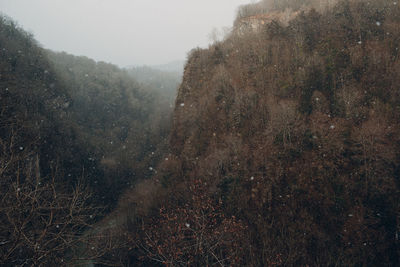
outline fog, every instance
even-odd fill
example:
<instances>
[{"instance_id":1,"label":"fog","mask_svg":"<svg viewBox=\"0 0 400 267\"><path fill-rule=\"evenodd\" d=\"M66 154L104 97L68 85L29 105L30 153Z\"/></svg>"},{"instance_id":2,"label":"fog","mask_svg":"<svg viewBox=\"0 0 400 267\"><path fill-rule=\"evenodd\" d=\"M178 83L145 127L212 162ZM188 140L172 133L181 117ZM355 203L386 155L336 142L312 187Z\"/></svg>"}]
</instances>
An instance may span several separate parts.
<instances>
[{"instance_id":1,"label":"fog","mask_svg":"<svg viewBox=\"0 0 400 267\"><path fill-rule=\"evenodd\" d=\"M14 19L25 29L33 33L35 37L44 47L58 51L63 51L77 55L84 55L94 59L113 63L121 66L145 64L149 65L166 63L172 61L185 59L187 52L196 46L205 47L210 41L210 34L214 28L221 30L222 28L231 26L238 6L249 2L249 0L205 0L201 1L185 0L88 0L0 0L0 8L1 12Z\"/></svg>"}]
</instances>

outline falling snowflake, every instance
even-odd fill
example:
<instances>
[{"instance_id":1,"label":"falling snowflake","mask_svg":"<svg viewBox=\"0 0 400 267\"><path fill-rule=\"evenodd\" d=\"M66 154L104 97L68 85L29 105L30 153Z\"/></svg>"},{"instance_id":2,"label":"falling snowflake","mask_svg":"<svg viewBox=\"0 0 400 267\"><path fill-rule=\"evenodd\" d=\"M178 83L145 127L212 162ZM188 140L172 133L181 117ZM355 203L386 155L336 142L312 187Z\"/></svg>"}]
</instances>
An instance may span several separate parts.
<instances>
[{"instance_id":1,"label":"falling snowflake","mask_svg":"<svg viewBox=\"0 0 400 267\"><path fill-rule=\"evenodd\" d=\"M186 104L182 103L180 105L181 107L185 107L183 106Z\"/></svg>"},{"instance_id":2,"label":"falling snowflake","mask_svg":"<svg viewBox=\"0 0 400 267\"><path fill-rule=\"evenodd\" d=\"M253 176L249 179L253 181L254 180L254 176Z\"/></svg>"},{"instance_id":3,"label":"falling snowflake","mask_svg":"<svg viewBox=\"0 0 400 267\"><path fill-rule=\"evenodd\" d=\"M377 21L376 24L377 26L381 26L381 22Z\"/></svg>"},{"instance_id":4,"label":"falling snowflake","mask_svg":"<svg viewBox=\"0 0 400 267\"><path fill-rule=\"evenodd\" d=\"M335 127L336 126L332 125L331 124L330 129L335 129Z\"/></svg>"},{"instance_id":5,"label":"falling snowflake","mask_svg":"<svg viewBox=\"0 0 400 267\"><path fill-rule=\"evenodd\" d=\"M190 224L189 223L185 223L185 225L188 229L190 226Z\"/></svg>"}]
</instances>

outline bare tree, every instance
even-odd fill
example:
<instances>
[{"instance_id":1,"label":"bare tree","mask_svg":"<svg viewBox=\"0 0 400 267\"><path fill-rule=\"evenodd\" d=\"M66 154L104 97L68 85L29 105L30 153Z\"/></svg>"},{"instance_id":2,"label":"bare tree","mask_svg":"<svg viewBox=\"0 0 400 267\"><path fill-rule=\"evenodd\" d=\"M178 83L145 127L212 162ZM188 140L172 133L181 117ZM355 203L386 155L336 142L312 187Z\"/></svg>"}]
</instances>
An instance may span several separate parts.
<instances>
[{"instance_id":1,"label":"bare tree","mask_svg":"<svg viewBox=\"0 0 400 267\"><path fill-rule=\"evenodd\" d=\"M91 195L83 184L79 183L74 186L69 187L59 179L59 172L56 167L50 177L41 177L39 163L40 158L33 145L26 147L18 144L18 131L11 129L8 135L0 137L0 266L41 266L72 265L77 262L78 255L84 255L88 258L96 258L104 254L104 249L99 247L98 238L84 234L92 226L101 209L94 206L90 203Z\"/></svg>"},{"instance_id":2,"label":"bare tree","mask_svg":"<svg viewBox=\"0 0 400 267\"><path fill-rule=\"evenodd\" d=\"M206 183L198 179L187 185L189 191L192 196L191 200L182 205L167 205L161 208L158 218L143 226L142 238L133 238L133 240L140 240L137 245L143 250L147 257L153 261L165 264L169 266L187 266L198 265L207 266L214 265L218 266L233 265L237 265L241 263L243 259L244 252L246 248L246 237L245 235L246 227L243 222L238 219L234 216L227 216L223 213L221 201L217 202L208 196Z\"/></svg>"}]
</instances>

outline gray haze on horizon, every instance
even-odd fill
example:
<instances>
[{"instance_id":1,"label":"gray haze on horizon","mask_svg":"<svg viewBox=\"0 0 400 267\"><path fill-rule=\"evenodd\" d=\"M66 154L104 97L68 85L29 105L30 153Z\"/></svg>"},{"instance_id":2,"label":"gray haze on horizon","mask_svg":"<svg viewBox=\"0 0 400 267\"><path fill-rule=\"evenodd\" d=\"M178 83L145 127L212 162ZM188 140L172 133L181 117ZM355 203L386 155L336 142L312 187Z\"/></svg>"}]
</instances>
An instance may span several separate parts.
<instances>
[{"instance_id":1,"label":"gray haze on horizon","mask_svg":"<svg viewBox=\"0 0 400 267\"><path fill-rule=\"evenodd\" d=\"M76 55L83 55L99 61L111 62L122 67L130 65L156 65L178 60L184 60L188 51L198 46L205 47L210 43L210 34L214 28L219 29L232 26L238 6L252 2L248 0L204 0L200 1L187 0L48 0L0 0L0 12L14 19L26 30L33 33L38 42L45 47L57 51L64 51Z\"/></svg>"}]
</instances>

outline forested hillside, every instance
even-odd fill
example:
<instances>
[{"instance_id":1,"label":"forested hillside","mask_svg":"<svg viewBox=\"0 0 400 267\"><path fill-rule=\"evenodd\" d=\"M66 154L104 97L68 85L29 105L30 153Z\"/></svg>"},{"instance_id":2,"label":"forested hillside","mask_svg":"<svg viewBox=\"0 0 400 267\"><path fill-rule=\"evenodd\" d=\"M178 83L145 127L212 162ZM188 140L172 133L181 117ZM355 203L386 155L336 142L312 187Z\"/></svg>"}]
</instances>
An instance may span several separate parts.
<instances>
[{"instance_id":1,"label":"forested hillside","mask_svg":"<svg viewBox=\"0 0 400 267\"><path fill-rule=\"evenodd\" d=\"M355 0L341 1L334 5L332 1L290 1L267 1L243 7L235 23L237 27L249 16L274 12L275 19L260 23L246 31L234 29L230 35L206 49L194 49L189 56L176 102L170 145L171 154L166 156L153 183L148 182L139 188L149 190L138 200L132 195L124 205L125 213L130 212L128 229L134 250L130 253L136 258L143 257L154 264L158 262L173 266L243 265L254 266L399 266L400 187L400 96L399 92L400 76L399 44L400 36L400 10L396 2L386 0L372 1ZM280 20L279 15L292 18Z\"/></svg>"},{"instance_id":2,"label":"forested hillside","mask_svg":"<svg viewBox=\"0 0 400 267\"><path fill-rule=\"evenodd\" d=\"M90 171L95 165L87 160L89 154L81 148L82 144L76 141L74 130L64 123L67 118L67 109L71 99L69 95L63 88L62 82L58 79L46 58L46 54L36 43L30 35L18 27L14 22L2 17L0 21L0 42L1 48L0 71L1 76L0 151L0 211L0 262L2 266L50 264L60 263L64 254L79 242L79 234L102 213L90 198L90 194L86 187L78 181L82 176L90 178L90 173L84 171L83 166Z\"/></svg>"},{"instance_id":3,"label":"forested hillside","mask_svg":"<svg viewBox=\"0 0 400 267\"><path fill-rule=\"evenodd\" d=\"M78 140L85 143L85 148L90 154L89 160L97 164L100 172L94 176L90 182L100 190L102 196L108 196L107 203L115 203L121 192L131 187L138 178L142 179L153 175L153 171L148 168L156 166L162 152L166 148L172 110L170 106L171 99L175 97L176 84L168 82L163 89L155 84L139 83L129 72L107 63L94 61L85 57L78 57L66 54L47 51L48 57L58 76L64 83L66 92L70 95L71 101L68 113L70 117L69 121L76 130ZM99 176L104 178L99 180Z\"/></svg>"},{"instance_id":4,"label":"forested hillside","mask_svg":"<svg viewBox=\"0 0 400 267\"><path fill-rule=\"evenodd\" d=\"M9 266L97 265L104 266L400 266L400 51L400 8L398 2L391 0L264 0L240 7L232 30L223 40L211 44L207 49L195 48L189 54L172 112L170 105L175 96L176 78L172 74L145 68L120 69L111 64L42 49L31 36L9 19L0 19L0 234L0 265Z\"/></svg>"},{"instance_id":5,"label":"forested hillside","mask_svg":"<svg viewBox=\"0 0 400 267\"><path fill-rule=\"evenodd\" d=\"M167 104L172 108L174 107L177 92L177 88L179 87L182 77L182 72L170 71L164 71L156 69L151 67L145 66L139 67L133 67L126 69L127 73L140 83L142 86L152 88L153 90L156 89L160 92L165 96L163 99L159 99L164 103L160 103L163 105Z\"/></svg>"},{"instance_id":6,"label":"forested hillside","mask_svg":"<svg viewBox=\"0 0 400 267\"><path fill-rule=\"evenodd\" d=\"M153 175L152 166L156 165L165 146L169 130L171 109L169 105L160 105L160 99L169 98L172 91L160 91L149 86L143 87L126 72L112 65L62 53L56 53L42 49L30 34L26 32L10 19L1 16L0 21L0 193L0 266L48 266L58 264L71 264L77 250L87 258L98 258L106 249L97 247L100 241L84 240L82 234L114 207L121 193L132 186L137 181ZM97 243L96 248L86 252L79 246L93 247Z\"/></svg>"}]
</instances>

